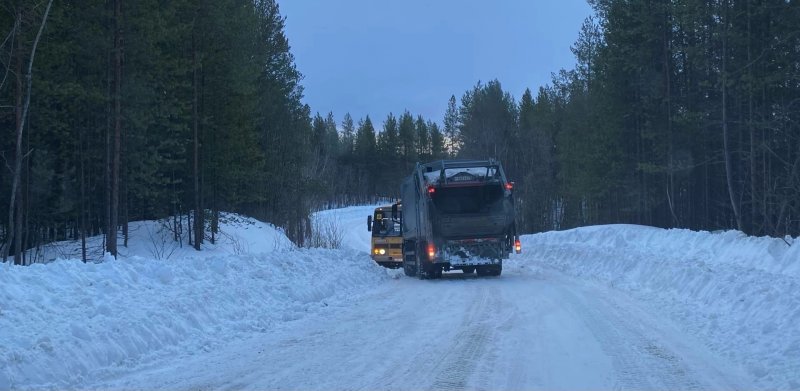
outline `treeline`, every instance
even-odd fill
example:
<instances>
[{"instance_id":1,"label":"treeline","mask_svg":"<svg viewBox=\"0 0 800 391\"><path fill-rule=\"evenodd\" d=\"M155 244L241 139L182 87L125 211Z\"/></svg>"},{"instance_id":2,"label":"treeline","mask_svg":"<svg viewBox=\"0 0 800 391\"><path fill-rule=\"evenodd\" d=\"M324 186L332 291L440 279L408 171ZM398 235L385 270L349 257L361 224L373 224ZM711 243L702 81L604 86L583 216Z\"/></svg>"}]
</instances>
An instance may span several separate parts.
<instances>
[{"instance_id":1,"label":"treeline","mask_svg":"<svg viewBox=\"0 0 800 391\"><path fill-rule=\"evenodd\" d=\"M0 242L4 258L25 264L24 251L52 241L105 235L104 247L83 257L96 258L127 244L127 222L184 215L192 223L187 227L176 217L174 231L191 230L191 246L216 239L219 211L240 212L281 226L298 245L310 234L309 213L318 208L367 202L398 195L400 181L416 162L451 157L501 159L515 187L523 232L530 232L602 223L630 223L699 229L736 228L754 235L800 235L800 29L800 6L796 2L713 0L634 1L593 0L596 16L587 20L574 47L577 67L555 73L552 84L516 99L497 82L479 83L458 100L451 96L442 124L405 112L377 120L315 115L301 101L303 91L276 0L156 1L88 0L84 1L8 0L0 8L0 124Z\"/></svg>"},{"instance_id":2,"label":"treeline","mask_svg":"<svg viewBox=\"0 0 800 391\"><path fill-rule=\"evenodd\" d=\"M441 159L448 155L444 136L438 124L419 115L415 116L406 110L399 117L391 113L379 124L374 124L369 116L355 123L348 112L338 128L332 112L324 118L317 114L313 121L312 143L315 147L310 177L317 197L315 204L321 206L342 206L363 203L373 203L380 199L399 197L400 180L411 172L416 162Z\"/></svg>"},{"instance_id":3,"label":"treeline","mask_svg":"<svg viewBox=\"0 0 800 391\"><path fill-rule=\"evenodd\" d=\"M31 249L57 240L84 240L83 259L100 259L105 252L116 254L120 246L127 246L129 221L169 218L175 241L188 232L189 244L198 249L205 240L215 241L221 211L239 212L278 225L299 246L312 235L309 217L317 209L383 200L398 196L399 181L417 161L444 157L444 138L436 123L405 111L397 118L390 113L380 125L367 117L356 122L347 114L339 125L332 114L312 116L309 107L301 103L303 91L284 30L284 21L275 0L157 1L90 0L85 2L16 0L0 9L0 26L4 27L0 55L0 150L7 169L0 170L0 242L4 259L23 265L38 261ZM105 235L102 248L85 248L86 236Z\"/></svg>"},{"instance_id":4,"label":"treeline","mask_svg":"<svg viewBox=\"0 0 800 391\"><path fill-rule=\"evenodd\" d=\"M104 234L104 249L90 249L89 259L101 257L103 250L113 254L128 241L128 221L188 215L191 226L181 227L177 218L174 230L191 230L190 244L198 248L204 240L214 240L220 210L241 212L280 225L294 241L302 242L308 230L308 216L313 200L307 193L312 137L310 109L301 103L302 87L284 31L284 21L275 0L156 1L88 0L83 1L7 0L0 9L0 150L4 163L0 175L0 235L4 261L10 254L18 265L36 260L24 258L25 250L54 240L77 239Z\"/></svg>"},{"instance_id":5,"label":"treeline","mask_svg":"<svg viewBox=\"0 0 800 391\"><path fill-rule=\"evenodd\" d=\"M800 28L800 3L780 0L699 0L643 1L594 0L596 17L587 20L574 47L577 67L554 74L553 84L539 90L535 97L528 90L518 104L494 82L477 87L463 96L460 110L455 110L464 156L497 156L507 162L509 173L519 181L518 194L526 231L568 228L597 223L629 223L698 229L738 229L753 235L800 235Z\"/></svg>"}]
</instances>

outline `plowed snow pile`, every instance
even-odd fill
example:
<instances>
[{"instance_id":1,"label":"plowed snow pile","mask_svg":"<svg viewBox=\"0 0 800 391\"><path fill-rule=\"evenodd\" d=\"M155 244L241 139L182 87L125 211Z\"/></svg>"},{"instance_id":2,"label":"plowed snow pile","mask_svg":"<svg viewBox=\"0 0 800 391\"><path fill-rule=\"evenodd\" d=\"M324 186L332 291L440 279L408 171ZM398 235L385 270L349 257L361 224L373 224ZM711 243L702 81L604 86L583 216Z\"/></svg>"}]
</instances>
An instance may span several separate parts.
<instances>
[{"instance_id":1,"label":"plowed snow pile","mask_svg":"<svg viewBox=\"0 0 800 391\"><path fill-rule=\"evenodd\" d=\"M698 336L717 352L742 366L755 380L759 387L770 389L800 389L798 374L800 370L800 241L790 238L781 239L748 237L736 231L714 233L683 230L669 230L629 225L610 225L539 234L523 237L524 259L549 265L571 275L605 283L652 304L654 309L666 314L687 331Z\"/></svg>"},{"instance_id":2,"label":"plowed snow pile","mask_svg":"<svg viewBox=\"0 0 800 391\"><path fill-rule=\"evenodd\" d=\"M298 319L327 311L348 312L393 278L403 278L400 270L388 271L374 264L367 254L370 239L365 222L373 207L368 205L318 213L315 222L333 227L345 250L296 249L283 234L270 225L239 216L227 215L216 243L199 252L175 242L166 222L143 222L132 224L130 246L121 251L121 259L85 264L75 259L80 255L74 242L59 243L43 250L43 258L54 261L27 267L0 265L0 389L76 389L137 373L152 373L160 363L185 361L189 357L244 342L259 334L295 327ZM653 313L671 319L677 327L750 375L758 389L800 389L800 242L796 239L753 238L734 231L716 233L670 230L628 225L610 225L523 236L523 253L508 260L502 277L489 281L511 286L524 271L547 269L556 276L559 271L591 284L604 284L622 291L651 307ZM100 248L100 238L91 238L90 248Z\"/></svg>"},{"instance_id":3,"label":"plowed snow pile","mask_svg":"<svg viewBox=\"0 0 800 391\"><path fill-rule=\"evenodd\" d=\"M0 263L0 390L14 388L79 388L84 381L131 371L154 360L179 357L210 350L233 340L268 331L277 324L298 319L314 311L333 311L353 300L364 290L389 278L384 269L375 265L365 253L349 250L294 249L284 235L270 225L241 217L230 220L221 230L226 234L218 244L198 252L187 246L163 249L165 241L152 239L159 230L157 222L138 222L125 257L85 264L75 258L16 268ZM61 243L59 252L75 253L74 244Z\"/></svg>"}]
</instances>

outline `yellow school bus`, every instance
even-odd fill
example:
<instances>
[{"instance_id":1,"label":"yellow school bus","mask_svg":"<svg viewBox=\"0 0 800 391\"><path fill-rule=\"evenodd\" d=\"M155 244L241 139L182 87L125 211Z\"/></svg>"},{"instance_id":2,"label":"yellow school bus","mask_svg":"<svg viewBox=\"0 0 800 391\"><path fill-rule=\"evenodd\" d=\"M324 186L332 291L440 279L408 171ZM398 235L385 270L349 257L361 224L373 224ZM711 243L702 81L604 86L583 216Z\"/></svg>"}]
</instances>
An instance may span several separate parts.
<instances>
[{"instance_id":1,"label":"yellow school bus","mask_svg":"<svg viewBox=\"0 0 800 391\"><path fill-rule=\"evenodd\" d=\"M398 268L402 266L403 259L402 248L402 214L401 203L399 202L390 205L382 206L375 208L373 215L367 217L368 229L371 233L371 245L370 254L374 261L380 265L389 268Z\"/></svg>"}]
</instances>

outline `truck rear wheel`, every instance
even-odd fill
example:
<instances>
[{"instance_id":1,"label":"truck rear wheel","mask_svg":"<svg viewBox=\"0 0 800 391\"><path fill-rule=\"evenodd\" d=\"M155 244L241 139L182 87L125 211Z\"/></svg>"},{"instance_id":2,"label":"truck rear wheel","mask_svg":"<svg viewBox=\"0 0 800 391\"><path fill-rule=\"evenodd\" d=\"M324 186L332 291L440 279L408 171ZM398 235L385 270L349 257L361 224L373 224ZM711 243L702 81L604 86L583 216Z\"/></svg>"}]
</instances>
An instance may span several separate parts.
<instances>
[{"instance_id":1,"label":"truck rear wheel","mask_svg":"<svg viewBox=\"0 0 800 391\"><path fill-rule=\"evenodd\" d=\"M443 270L441 266L432 263L420 262L420 269L423 272L419 273L419 279L438 279L442 277Z\"/></svg>"},{"instance_id":2,"label":"truck rear wheel","mask_svg":"<svg viewBox=\"0 0 800 391\"><path fill-rule=\"evenodd\" d=\"M425 266L428 266L421 260L419 256L417 256L416 261L416 262L418 273L417 275L419 279L423 280L429 278L429 269Z\"/></svg>"},{"instance_id":3,"label":"truck rear wheel","mask_svg":"<svg viewBox=\"0 0 800 391\"><path fill-rule=\"evenodd\" d=\"M417 276L418 270L416 264L416 247L415 242L411 241L404 241L403 261L404 260L403 264L404 274L407 276L412 277Z\"/></svg>"},{"instance_id":4,"label":"truck rear wheel","mask_svg":"<svg viewBox=\"0 0 800 391\"><path fill-rule=\"evenodd\" d=\"M414 256L415 268L417 271L417 277L421 280L426 279L427 270L425 269L425 265L421 259L421 255L422 251L421 246L417 243L415 243L415 254Z\"/></svg>"},{"instance_id":5,"label":"truck rear wheel","mask_svg":"<svg viewBox=\"0 0 800 391\"><path fill-rule=\"evenodd\" d=\"M441 278L442 274L442 266L426 261L427 254L425 251L425 244L424 243L416 243L413 248L415 249L413 258L417 277L420 279L434 279Z\"/></svg>"},{"instance_id":6,"label":"truck rear wheel","mask_svg":"<svg viewBox=\"0 0 800 391\"><path fill-rule=\"evenodd\" d=\"M502 262L494 265L487 265L477 266L477 274L480 276L500 276L502 272Z\"/></svg>"},{"instance_id":7,"label":"truck rear wheel","mask_svg":"<svg viewBox=\"0 0 800 391\"><path fill-rule=\"evenodd\" d=\"M429 272L428 274L429 278L434 279L440 279L442 276L443 270L441 266L433 264L429 264Z\"/></svg>"},{"instance_id":8,"label":"truck rear wheel","mask_svg":"<svg viewBox=\"0 0 800 391\"><path fill-rule=\"evenodd\" d=\"M404 271L404 274L407 276L412 277L416 276L417 272L416 271L416 267L412 266L407 263L404 263L403 267Z\"/></svg>"},{"instance_id":9,"label":"truck rear wheel","mask_svg":"<svg viewBox=\"0 0 800 391\"><path fill-rule=\"evenodd\" d=\"M497 265L490 273L489 275L492 276L500 276L502 272L502 265Z\"/></svg>"},{"instance_id":10,"label":"truck rear wheel","mask_svg":"<svg viewBox=\"0 0 800 391\"><path fill-rule=\"evenodd\" d=\"M424 244L420 244L418 243L416 247L416 256L415 258L418 278L422 280L431 278L435 278L431 272L431 265L424 260L423 257L425 254Z\"/></svg>"}]
</instances>

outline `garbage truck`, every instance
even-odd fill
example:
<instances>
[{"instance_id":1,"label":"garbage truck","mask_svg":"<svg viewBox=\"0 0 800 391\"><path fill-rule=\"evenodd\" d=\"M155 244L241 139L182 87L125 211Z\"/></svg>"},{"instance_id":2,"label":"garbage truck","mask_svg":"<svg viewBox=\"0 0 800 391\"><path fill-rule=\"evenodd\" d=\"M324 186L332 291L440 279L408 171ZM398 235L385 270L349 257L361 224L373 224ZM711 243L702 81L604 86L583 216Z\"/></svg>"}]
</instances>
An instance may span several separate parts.
<instances>
[{"instance_id":1,"label":"garbage truck","mask_svg":"<svg viewBox=\"0 0 800 391\"><path fill-rule=\"evenodd\" d=\"M508 181L501 163L494 159L483 160L443 160L426 163L417 163L412 173L402 181L401 196L403 200L403 267L405 275L428 279L440 278L443 271L459 270L484 276L501 276L503 262L513 251L522 252L516 226L513 182Z\"/></svg>"}]
</instances>

